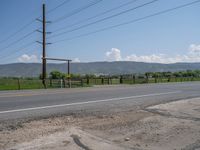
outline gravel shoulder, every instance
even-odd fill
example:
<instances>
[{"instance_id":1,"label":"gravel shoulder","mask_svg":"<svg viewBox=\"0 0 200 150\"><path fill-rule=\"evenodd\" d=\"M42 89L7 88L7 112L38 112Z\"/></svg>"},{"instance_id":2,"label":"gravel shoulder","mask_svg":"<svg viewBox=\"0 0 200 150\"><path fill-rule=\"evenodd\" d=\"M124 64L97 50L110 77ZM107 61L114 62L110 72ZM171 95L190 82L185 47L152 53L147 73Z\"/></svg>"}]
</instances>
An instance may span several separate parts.
<instances>
[{"instance_id":1,"label":"gravel shoulder","mask_svg":"<svg viewBox=\"0 0 200 150\"><path fill-rule=\"evenodd\" d=\"M122 111L117 111L113 113L104 115L96 113L95 115L79 116L71 115L44 119L27 122L20 124L13 125L13 127L5 127L1 124L0 137L0 149L5 150L40 150L45 149L49 150L56 149L62 150L66 149L73 150L79 150L83 149L88 150L124 150L128 149L143 150L180 150L196 150L200 149L200 98L194 98L192 99L182 100L163 104L135 109L131 109Z\"/></svg>"}]
</instances>

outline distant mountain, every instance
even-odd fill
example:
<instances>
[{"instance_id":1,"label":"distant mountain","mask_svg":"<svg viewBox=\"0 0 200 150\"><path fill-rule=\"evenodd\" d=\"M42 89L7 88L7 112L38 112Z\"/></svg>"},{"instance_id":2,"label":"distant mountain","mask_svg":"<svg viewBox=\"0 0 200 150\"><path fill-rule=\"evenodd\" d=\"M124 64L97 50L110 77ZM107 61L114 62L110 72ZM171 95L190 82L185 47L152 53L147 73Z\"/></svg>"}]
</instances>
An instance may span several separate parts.
<instances>
[{"instance_id":1,"label":"distant mountain","mask_svg":"<svg viewBox=\"0 0 200 150\"><path fill-rule=\"evenodd\" d=\"M73 73L86 74L124 74L139 73L150 72L154 72L173 71L171 72L186 70L193 70L200 69L200 63L183 63L165 64L153 63L133 62L123 61L119 61L117 62L100 62L78 63L72 63L71 66L71 72ZM0 65L0 76L7 77L38 77L41 72L41 64L37 63L14 63L12 64L4 64ZM65 64L48 64L47 67L48 72L52 71L53 70L57 70L63 72L67 72L67 65Z\"/></svg>"}]
</instances>

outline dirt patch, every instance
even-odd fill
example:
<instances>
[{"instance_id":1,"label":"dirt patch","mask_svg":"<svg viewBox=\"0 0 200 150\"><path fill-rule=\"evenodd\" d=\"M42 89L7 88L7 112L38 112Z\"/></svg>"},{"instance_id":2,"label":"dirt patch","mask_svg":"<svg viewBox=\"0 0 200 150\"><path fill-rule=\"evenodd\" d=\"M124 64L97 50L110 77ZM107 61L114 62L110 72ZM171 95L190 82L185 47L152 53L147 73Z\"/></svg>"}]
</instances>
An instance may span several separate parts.
<instances>
[{"instance_id":1,"label":"dirt patch","mask_svg":"<svg viewBox=\"0 0 200 150\"><path fill-rule=\"evenodd\" d=\"M13 126L13 129L3 129L0 133L0 149L24 149L28 150L43 149L61 149L77 150L81 149L90 150L115 150L134 149L138 150L142 149L149 150L172 150L176 149L191 150L200 149L200 99L191 99L189 100L185 100L152 106L144 109L136 110L130 110L107 115L95 115L83 117L66 116L46 119L24 123L18 127Z\"/></svg>"}]
</instances>

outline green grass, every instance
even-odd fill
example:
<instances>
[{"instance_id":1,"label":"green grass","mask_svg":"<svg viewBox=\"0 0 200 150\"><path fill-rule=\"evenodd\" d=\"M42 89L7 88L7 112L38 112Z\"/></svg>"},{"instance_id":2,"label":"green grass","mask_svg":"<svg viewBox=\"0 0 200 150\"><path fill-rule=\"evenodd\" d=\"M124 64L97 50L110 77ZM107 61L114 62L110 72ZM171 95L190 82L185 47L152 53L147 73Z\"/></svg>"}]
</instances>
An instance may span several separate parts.
<instances>
[{"instance_id":1,"label":"green grass","mask_svg":"<svg viewBox=\"0 0 200 150\"><path fill-rule=\"evenodd\" d=\"M13 79L0 79L0 90L17 90L18 88L18 81Z\"/></svg>"},{"instance_id":2,"label":"green grass","mask_svg":"<svg viewBox=\"0 0 200 150\"><path fill-rule=\"evenodd\" d=\"M18 84L18 79L10 79L0 78L0 90L18 90L19 88L22 89L40 89L44 88L41 80L37 79L19 79L19 83ZM153 78L149 78L148 81L144 78L138 78L134 80L130 78L131 79L123 79L122 83L125 84L137 84L156 83L160 83L179 82L196 81L200 81L200 78L188 78L184 77L186 78L172 78L171 77L170 82L168 78L161 78L157 79L157 80ZM71 87L74 88L85 87L89 87L93 85L102 85L102 79L100 78L96 78L98 79L89 79L89 84L87 84L87 79L82 79L82 83L80 79L79 80L75 80L71 82ZM61 86L61 80L52 80L51 85L49 80L50 79L46 80L47 86L47 88L60 88ZM115 78L108 80L108 78L104 78L103 83L104 85L111 84L120 84L120 80L119 78ZM68 84L66 80L65 86L63 81L63 87L64 87L68 87ZM19 85L20 83L20 87Z\"/></svg>"},{"instance_id":3,"label":"green grass","mask_svg":"<svg viewBox=\"0 0 200 150\"><path fill-rule=\"evenodd\" d=\"M20 85L21 89L39 89L44 88L42 83L41 80L20 80Z\"/></svg>"},{"instance_id":4,"label":"green grass","mask_svg":"<svg viewBox=\"0 0 200 150\"><path fill-rule=\"evenodd\" d=\"M43 86L41 80L19 80L19 84L17 79L0 79L0 90L11 90L26 89L39 89L43 88Z\"/></svg>"}]
</instances>

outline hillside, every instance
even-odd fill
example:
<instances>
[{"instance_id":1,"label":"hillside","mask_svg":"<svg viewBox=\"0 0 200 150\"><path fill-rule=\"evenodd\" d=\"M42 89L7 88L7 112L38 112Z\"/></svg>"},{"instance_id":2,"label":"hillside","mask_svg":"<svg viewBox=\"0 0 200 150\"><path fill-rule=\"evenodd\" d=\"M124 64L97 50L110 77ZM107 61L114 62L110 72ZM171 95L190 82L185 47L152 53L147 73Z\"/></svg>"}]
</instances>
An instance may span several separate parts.
<instances>
[{"instance_id":1,"label":"hillside","mask_svg":"<svg viewBox=\"0 0 200 150\"><path fill-rule=\"evenodd\" d=\"M173 71L190 70L200 69L200 63L184 63L166 64L152 63L134 62L130 62L124 61L122 62L99 62L79 63L72 63L71 66L71 72L73 73L86 74L127 74L136 73L153 72ZM15 63L11 64L6 64L0 65L0 76L4 76L5 77L9 76L22 77L38 77L41 72L41 64L37 63ZM67 70L67 65L65 64L48 64L47 68L48 72L52 71L53 70L58 70L62 72L66 72Z\"/></svg>"}]
</instances>

